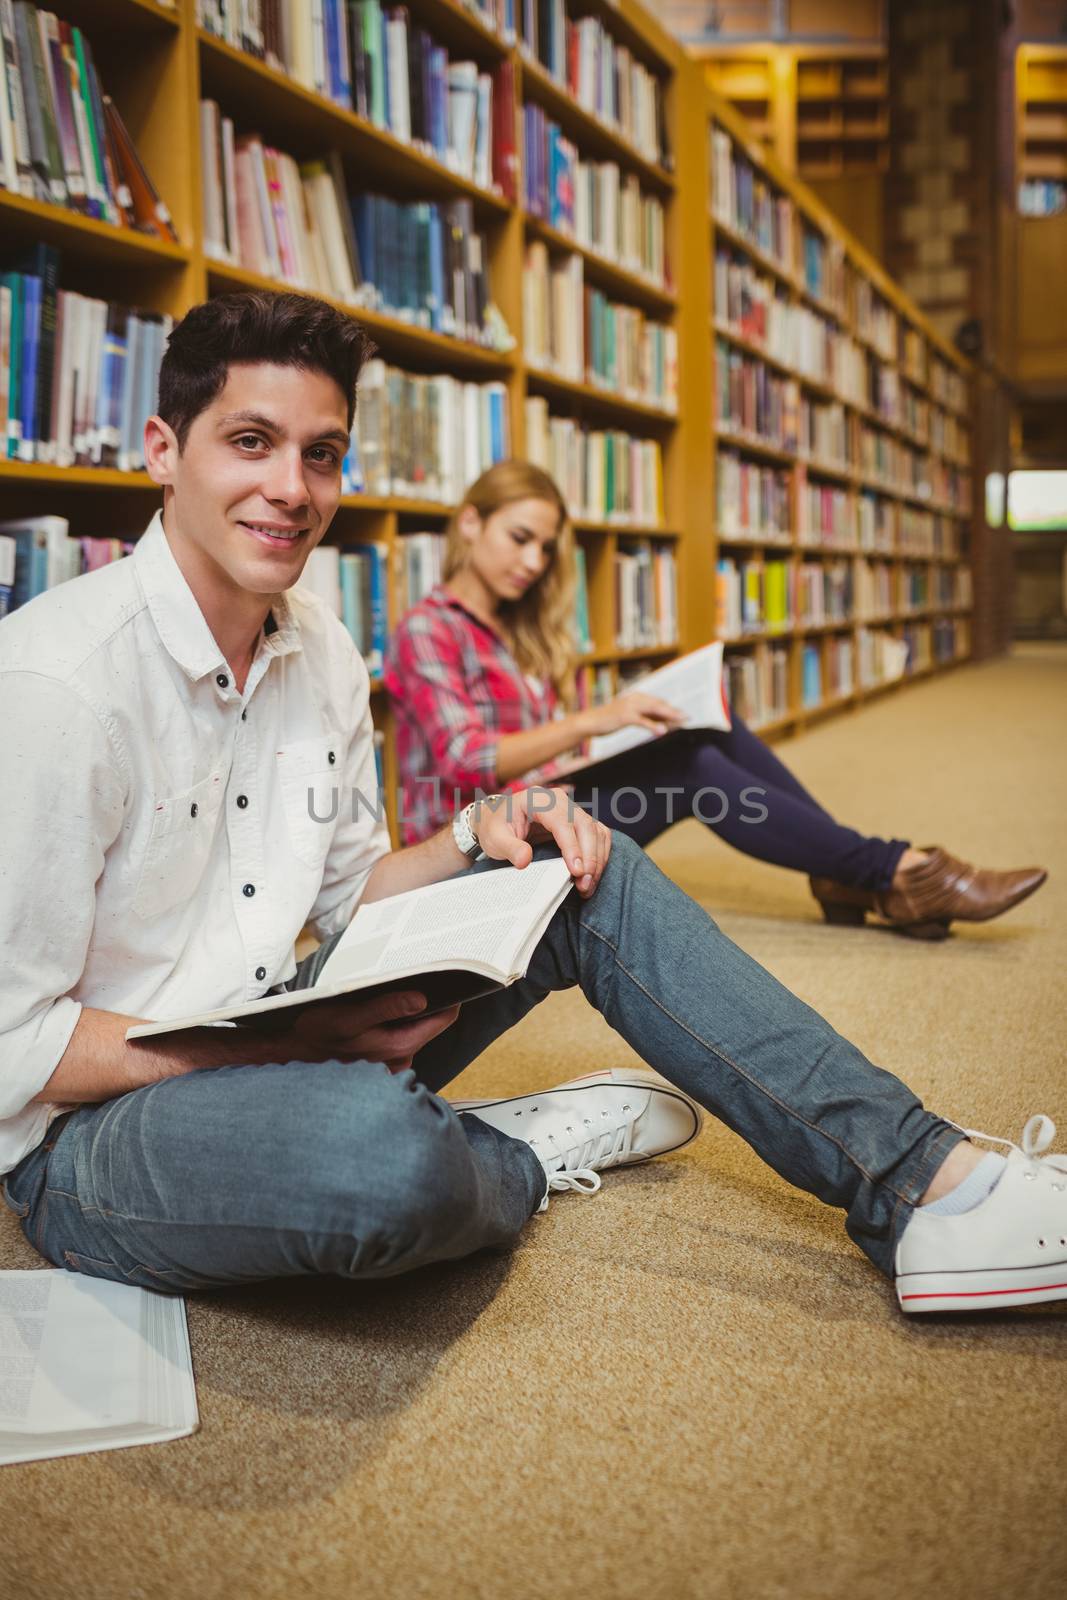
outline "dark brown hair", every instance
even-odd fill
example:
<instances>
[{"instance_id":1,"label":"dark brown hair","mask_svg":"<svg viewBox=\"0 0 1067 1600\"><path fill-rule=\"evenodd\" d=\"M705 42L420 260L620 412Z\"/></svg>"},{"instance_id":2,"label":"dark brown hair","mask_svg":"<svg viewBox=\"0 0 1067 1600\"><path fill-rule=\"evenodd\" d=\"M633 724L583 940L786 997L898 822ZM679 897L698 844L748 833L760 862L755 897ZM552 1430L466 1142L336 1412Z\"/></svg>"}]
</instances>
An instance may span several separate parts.
<instances>
[{"instance_id":1,"label":"dark brown hair","mask_svg":"<svg viewBox=\"0 0 1067 1600\"><path fill-rule=\"evenodd\" d=\"M269 363L319 372L335 380L347 399L349 429L354 417L358 374L375 347L358 322L319 298L290 292L249 291L218 296L192 308L170 334L160 370L158 413L173 430L183 450L192 421L216 399L226 384L229 366L234 363Z\"/></svg>"}]
</instances>

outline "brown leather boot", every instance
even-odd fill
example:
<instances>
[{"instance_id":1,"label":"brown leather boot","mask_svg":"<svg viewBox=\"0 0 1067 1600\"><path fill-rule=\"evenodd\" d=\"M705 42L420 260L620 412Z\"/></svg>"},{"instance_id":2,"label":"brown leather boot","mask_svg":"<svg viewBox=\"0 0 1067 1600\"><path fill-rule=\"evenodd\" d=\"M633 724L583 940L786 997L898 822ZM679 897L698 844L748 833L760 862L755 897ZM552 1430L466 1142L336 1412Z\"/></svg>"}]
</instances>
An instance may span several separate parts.
<instances>
[{"instance_id":1,"label":"brown leather boot","mask_svg":"<svg viewBox=\"0 0 1067 1600\"><path fill-rule=\"evenodd\" d=\"M930 859L904 873L901 886L878 892L851 887L825 878L810 878L810 885L828 923L861 926L868 910L874 912L905 936L934 940L947 938L951 920L985 921L1003 913L1039 888L1048 875L1044 869L1032 868L1006 872L979 869L951 856L940 847L923 847Z\"/></svg>"}]
</instances>

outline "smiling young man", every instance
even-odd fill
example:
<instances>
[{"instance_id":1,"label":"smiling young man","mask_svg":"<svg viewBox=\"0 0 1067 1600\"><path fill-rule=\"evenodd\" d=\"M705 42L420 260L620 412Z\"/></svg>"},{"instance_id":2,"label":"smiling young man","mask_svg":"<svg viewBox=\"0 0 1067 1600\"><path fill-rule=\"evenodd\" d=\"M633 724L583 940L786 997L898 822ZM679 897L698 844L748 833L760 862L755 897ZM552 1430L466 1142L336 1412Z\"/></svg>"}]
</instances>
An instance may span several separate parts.
<instances>
[{"instance_id":1,"label":"smiling young man","mask_svg":"<svg viewBox=\"0 0 1067 1600\"><path fill-rule=\"evenodd\" d=\"M171 1291L310 1272L376 1278L514 1240L553 1190L599 1187L599 1171L681 1147L699 1131L701 1103L732 1126L782 1175L845 1210L851 1236L890 1275L906 1310L1021 1304L1067 1296L1065 1166L1040 1154L1052 1137L1048 1119L1031 1119L1022 1151L985 1156L751 961L629 841L611 834L555 790L468 810L429 841L397 853L367 807L318 822L307 800L319 782L369 794L375 782L367 671L339 620L297 585L304 563L335 515L365 339L353 320L308 297L245 293L197 306L172 333L145 439L147 464L164 502L130 558L44 594L0 624L0 812L7 828L0 880L0 1175L29 1240L55 1264ZM128 1043L130 1022L210 1009L309 982L360 903L503 862L526 866L535 845L563 853L576 884L535 951L526 980L430 1019L418 994L318 1003L260 1033L218 1027ZM576 985L661 1076L617 1069L508 1101L446 1103L437 1091L552 990ZM307 922L325 942L298 970L294 942Z\"/></svg>"}]
</instances>

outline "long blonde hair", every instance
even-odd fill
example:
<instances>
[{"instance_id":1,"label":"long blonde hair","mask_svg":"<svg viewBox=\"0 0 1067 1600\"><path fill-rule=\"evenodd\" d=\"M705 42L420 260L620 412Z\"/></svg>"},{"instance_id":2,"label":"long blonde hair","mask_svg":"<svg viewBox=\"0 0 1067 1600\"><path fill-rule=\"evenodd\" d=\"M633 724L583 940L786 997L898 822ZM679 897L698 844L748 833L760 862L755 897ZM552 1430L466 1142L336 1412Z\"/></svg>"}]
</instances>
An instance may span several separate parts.
<instances>
[{"instance_id":1,"label":"long blonde hair","mask_svg":"<svg viewBox=\"0 0 1067 1600\"><path fill-rule=\"evenodd\" d=\"M574 630L575 564L573 534L566 504L556 482L540 468L524 460L512 459L495 463L470 486L448 524L444 568L445 582L463 567L469 559L469 546L459 530L459 517L465 506L471 506L483 521L503 507L521 499L542 499L557 508L559 521L555 547L545 572L518 601L501 602L498 616L520 668L527 673L550 682L558 697L566 704L574 698L573 676L576 657Z\"/></svg>"}]
</instances>

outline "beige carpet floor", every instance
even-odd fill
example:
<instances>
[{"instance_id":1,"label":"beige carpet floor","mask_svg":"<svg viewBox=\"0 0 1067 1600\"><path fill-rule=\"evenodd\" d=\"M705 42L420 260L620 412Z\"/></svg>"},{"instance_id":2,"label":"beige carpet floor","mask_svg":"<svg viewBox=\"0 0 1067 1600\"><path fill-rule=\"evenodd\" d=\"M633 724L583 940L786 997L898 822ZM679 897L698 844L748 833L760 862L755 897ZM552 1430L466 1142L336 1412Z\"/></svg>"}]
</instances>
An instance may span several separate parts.
<instances>
[{"instance_id":1,"label":"beige carpet floor","mask_svg":"<svg viewBox=\"0 0 1067 1600\"><path fill-rule=\"evenodd\" d=\"M607 1179L596 1198L559 1197L509 1258L478 1259L382 1285L286 1284L189 1303L202 1426L198 1435L173 1444L4 1469L0 1474L0 1593L4 1600L112 1600L121 1597L407 1600L527 1600L558 1592L626 1600L888 1600L1058 1596L1067 1592L1067 1307L905 1321L887 1285L847 1241L836 1215L789 1189L729 1133L714 1124L684 1153ZM826 722L780 750L826 805L861 829L934 841L990 865L1048 864L1051 882L1010 916L931 948L880 930L829 929L818 920L804 880L740 857L688 822L656 848L660 863L718 916L726 931L880 1062L901 1072L934 1107L967 1124L1016 1137L1031 1112L1048 1111L1067 1133L1064 960L1067 953L1067 648L1036 646L884 696L858 714ZM467 1071L458 1093L504 1094L633 1057L579 996L558 996ZM0 1265L41 1265L2 1212Z\"/></svg>"}]
</instances>

